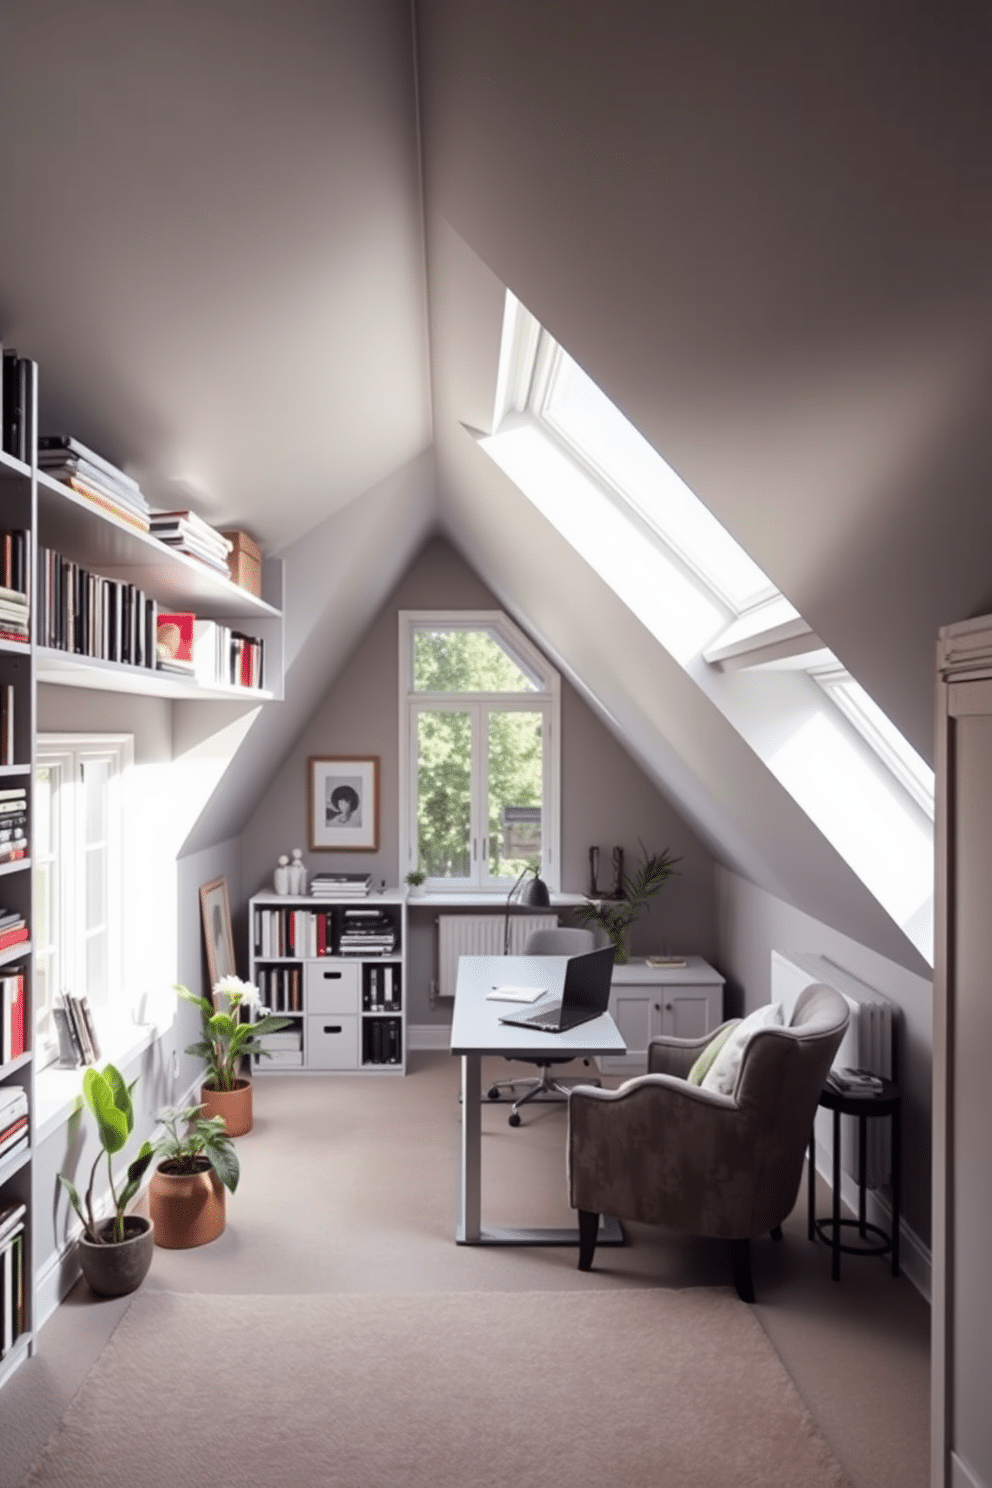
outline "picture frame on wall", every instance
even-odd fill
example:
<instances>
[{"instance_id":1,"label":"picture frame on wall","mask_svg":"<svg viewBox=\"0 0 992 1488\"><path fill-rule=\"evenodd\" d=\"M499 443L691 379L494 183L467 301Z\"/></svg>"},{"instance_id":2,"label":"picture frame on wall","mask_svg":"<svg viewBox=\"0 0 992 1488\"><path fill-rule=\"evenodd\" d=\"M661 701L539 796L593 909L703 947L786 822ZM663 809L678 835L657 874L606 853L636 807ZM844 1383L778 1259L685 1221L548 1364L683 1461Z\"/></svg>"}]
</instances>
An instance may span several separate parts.
<instances>
[{"instance_id":1,"label":"picture frame on wall","mask_svg":"<svg viewBox=\"0 0 992 1488\"><path fill-rule=\"evenodd\" d=\"M226 879L222 877L201 886L199 890L203 931L209 978L211 988L223 977L237 974L229 900Z\"/></svg>"},{"instance_id":2,"label":"picture frame on wall","mask_svg":"<svg viewBox=\"0 0 992 1488\"><path fill-rule=\"evenodd\" d=\"M379 760L378 756L356 757L325 757L310 757L308 762L310 849L316 851L377 851L379 843Z\"/></svg>"}]
</instances>

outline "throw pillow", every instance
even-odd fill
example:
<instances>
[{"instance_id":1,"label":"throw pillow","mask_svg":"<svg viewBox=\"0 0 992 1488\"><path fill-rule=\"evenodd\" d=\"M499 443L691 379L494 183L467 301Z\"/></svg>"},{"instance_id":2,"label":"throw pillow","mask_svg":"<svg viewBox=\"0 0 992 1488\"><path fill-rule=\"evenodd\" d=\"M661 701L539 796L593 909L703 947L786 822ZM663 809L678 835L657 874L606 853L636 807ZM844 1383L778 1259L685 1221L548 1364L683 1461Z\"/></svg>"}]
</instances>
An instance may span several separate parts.
<instances>
[{"instance_id":1,"label":"throw pillow","mask_svg":"<svg viewBox=\"0 0 992 1488\"><path fill-rule=\"evenodd\" d=\"M754 1033L762 1028L783 1025L784 1020L781 1003L771 1003L763 1006L747 1017L735 1028L718 1053L702 1082L702 1088L716 1091L721 1094L732 1095L736 1084L746 1045Z\"/></svg>"},{"instance_id":2,"label":"throw pillow","mask_svg":"<svg viewBox=\"0 0 992 1488\"><path fill-rule=\"evenodd\" d=\"M705 1076L729 1037L740 1024L742 1020L738 1018L727 1023L704 1048L693 1064L687 1076L688 1082L698 1086L702 1084Z\"/></svg>"}]
</instances>

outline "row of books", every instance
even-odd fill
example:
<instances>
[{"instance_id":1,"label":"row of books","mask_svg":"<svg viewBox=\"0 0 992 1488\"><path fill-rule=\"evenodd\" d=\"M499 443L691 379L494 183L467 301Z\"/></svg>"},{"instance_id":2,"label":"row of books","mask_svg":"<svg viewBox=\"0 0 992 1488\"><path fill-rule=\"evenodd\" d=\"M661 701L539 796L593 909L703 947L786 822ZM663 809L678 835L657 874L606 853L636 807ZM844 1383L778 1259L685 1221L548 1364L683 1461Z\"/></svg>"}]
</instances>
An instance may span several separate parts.
<instances>
[{"instance_id":1,"label":"row of books","mask_svg":"<svg viewBox=\"0 0 992 1488\"><path fill-rule=\"evenodd\" d=\"M273 1013L282 1014L302 1011L302 984L301 967L296 966L260 968L256 973L256 980L263 1004L271 1009Z\"/></svg>"},{"instance_id":2,"label":"row of books","mask_svg":"<svg viewBox=\"0 0 992 1488\"><path fill-rule=\"evenodd\" d=\"M102 512L110 513L138 532L148 532L150 524L148 504L136 480L111 462L93 451L72 436L60 434L40 435L38 442L38 465L45 472Z\"/></svg>"},{"instance_id":3,"label":"row of books","mask_svg":"<svg viewBox=\"0 0 992 1488\"><path fill-rule=\"evenodd\" d=\"M210 619L199 619L192 611L158 615L158 664L161 669L191 676L201 685L208 687L220 684L259 688L264 685L264 641Z\"/></svg>"},{"instance_id":4,"label":"row of books","mask_svg":"<svg viewBox=\"0 0 992 1488\"><path fill-rule=\"evenodd\" d=\"M151 531L160 541L209 567L226 578L230 577L228 555L233 549L233 543L191 510L174 510L152 512L150 524Z\"/></svg>"},{"instance_id":5,"label":"row of books","mask_svg":"<svg viewBox=\"0 0 992 1488\"><path fill-rule=\"evenodd\" d=\"M14 683L0 684L0 765L11 765L16 763L15 707L16 693Z\"/></svg>"},{"instance_id":6,"label":"row of books","mask_svg":"<svg viewBox=\"0 0 992 1488\"><path fill-rule=\"evenodd\" d=\"M30 564L29 558L30 548L29 533L23 529L0 529L0 638L25 643L29 640L29 599L28 595Z\"/></svg>"},{"instance_id":7,"label":"row of books","mask_svg":"<svg viewBox=\"0 0 992 1488\"><path fill-rule=\"evenodd\" d=\"M28 930L25 918L17 911L0 908L0 951L16 944L26 942L28 938Z\"/></svg>"},{"instance_id":8,"label":"row of books","mask_svg":"<svg viewBox=\"0 0 992 1488\"><path fill-rule=\"evenodd\" d=\"M0 359L0 443L4 452L28 464L31 459L31 403L33 380L33 363L29 358L19 357L14 348L0 348L2 355Z\"/></svg>"},{"instance_id":9,"label":"row of books","mask_svg":"<svg viewBox=\"0 0 992 1488\"><path fill-rule=\"evenodd\" d=\"M25 973L23 967L5 968L0 977L0 1066L20 1057L25 1052Z\"/></svg>"},{"instance_id":10,"label":"row of books","mask_svg":"<svg viewBox=\"0 0 992 1488\"><path fill-rule=\"evenodd\" d=\"M402 1062L402 1020L397 1017L372 1017L362 1019L362 1064L397 1065Z\"/></svg>"},{"instance_id":11,"label":"row of books","mask_svg":"<svg viewBox=\"0 0 992 1488\"><path fill-rule=\"evenodd\" d=\"M28 1144L28 1103L26 1090L18 1084L0 1085L0 1161L8 1160L26 1148Z\"/></svg>"},{"instance_id":12,"label":"row of books","mask_svg":"<svg viewBox=\"0 0 992 1488\"><path fill-rule=\"evenodd\" d=\"M54 1007L52 1011L59 1044L59 1064L64 1067L74 1068L95 1063L100 1057L100 1047L92 1015L86 995L78 996L63 991L61 1006Z\"/></svg>"},{"instance_id":13,"label":"row of books","mask_svg":"<svg viewBox=\"0 0 992 1488\"><path fill-rule=\"evenodd\" d=\"M43 548L40 553L39 642L43 646L101 660L154 668L156 659L155 645L158 614L156 601L129 583L96 575L51 549Z\"/></svg>"},{"instance_id":14,"label":"row of books","mask_svg":"<svg viewBox=\"0 0 992 1488\"><path fill-rule=\"evenodd\" d=\"M26 787L13 786L0 789L0 864L25 858L27 854L27 794Z\"/></svg>"},{"instance_id":15,"label":"row of books","mask_svg":"<svg viewBox=\"0 0 992 1488\"><path fill-rule=\"evenodd\" d=\"M384 955L393 953L396 948L397 935L395 922L388 912L375 908L356 908L348 907L340 911L340 923L338 939L338 949L340 955Z\"/></svg>"},{"instance_id":16,"label":"row of books","mask_svg":"<svg viewBox=\"0 0 992 1488\"><path fill-rule=\"evenodd\" d=\"M326 872L313 875L310 885L310 892L312 897L327 899L363 898L368 896L371 883L371 874Z\"/></svg>"},{"instance_id":17,"label":"row of books","mask_svg":"<svg viewBox=\"0 0 992 1488\"><path fill-rule=\"evenodd\" d=\"M255 955L263 958L302 959L334 955L334 937L333 916L331 911L293 909L288 906L284 908L255 908L253 930Z\"/></svg>"},{"instance_id":18,"label":"row of books","mask_svg":"<svg viewBox=\"0 0 992 1488\"><path fill-rule=\"evenodd\" d=\"M25 1277L25 1232L26 1204L14 1203L0 1208L0 1360L8 1354L25 1329L27 1323Z\"/></svg>"},{"instance_id":19,"label":"row of books","mask_svg":"<svg viewBox=\"0 0 992 1488\"><path fill-rule=\"evenodd\" d=\"M402 1007L401 992L401 973L400 966L387 965L371 966L364 969L362 992L362 1011L397 1011Z\"/></svg>"}]
</instances>

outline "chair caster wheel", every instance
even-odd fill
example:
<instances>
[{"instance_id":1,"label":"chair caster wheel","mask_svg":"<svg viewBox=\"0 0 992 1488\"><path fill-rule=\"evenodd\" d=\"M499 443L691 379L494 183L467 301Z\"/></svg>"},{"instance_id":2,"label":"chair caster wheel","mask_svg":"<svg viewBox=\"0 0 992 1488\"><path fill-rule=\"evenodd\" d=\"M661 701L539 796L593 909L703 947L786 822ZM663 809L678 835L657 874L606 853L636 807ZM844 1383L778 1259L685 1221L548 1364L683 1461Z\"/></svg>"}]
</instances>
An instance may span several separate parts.
<instances>
[{"instance_id":1,"label":"chair caster wheel","mask_svg":"<svg viewBox=\"0 0 992 1488\"><path fill-rule=\"evenodd\" d=\"M512 1127L519 1127L521 1124L521 1118L518 1113L512 1112L508 1118L508 1124Z\"/></svg>"},{"instance_id":2,"label":"chair caster wheel","mask_svg":"<svg viewBox=\"0 0 992 1488\"><path fill-rule=\"evenodd\" d=\"M495 1101L499 1099L499 1087L494 1085L494 1086L490 1088L487 1094L490 1101Z\"/></svg>"}]
</instances>

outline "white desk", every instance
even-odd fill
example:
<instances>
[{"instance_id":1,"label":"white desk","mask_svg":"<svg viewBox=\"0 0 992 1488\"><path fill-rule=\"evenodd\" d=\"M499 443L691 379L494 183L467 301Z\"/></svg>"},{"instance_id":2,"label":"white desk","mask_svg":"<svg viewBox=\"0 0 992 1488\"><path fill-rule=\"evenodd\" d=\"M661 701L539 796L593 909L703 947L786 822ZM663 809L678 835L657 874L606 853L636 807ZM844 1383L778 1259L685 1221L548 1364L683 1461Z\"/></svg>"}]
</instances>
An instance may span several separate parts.
<instances>
[{"instance_id":1,"label":"white desk","mask_svg":"<svg viewBox=\"0 0 992 1488\"><path fill-rule=\"evenodd\" d=\"M560 997L568 957L461 957L459 961L451 1035L451 1053L462 1058L462 1130L456 1239L459 1244L528 1245L578 1245L578 1227L565 1229L481 1228L481 1061L483 1054L527 1058L621 1054L625 1049L624 1042L609 1013L560 1034L545 1034L499 1023L501 1015L529 1013L531 1006L486 1000L486 993L501 984L544 986ZM623 1243L619 1222L605 1220L598 1244Z\"/></svg>"}]
</instances>

